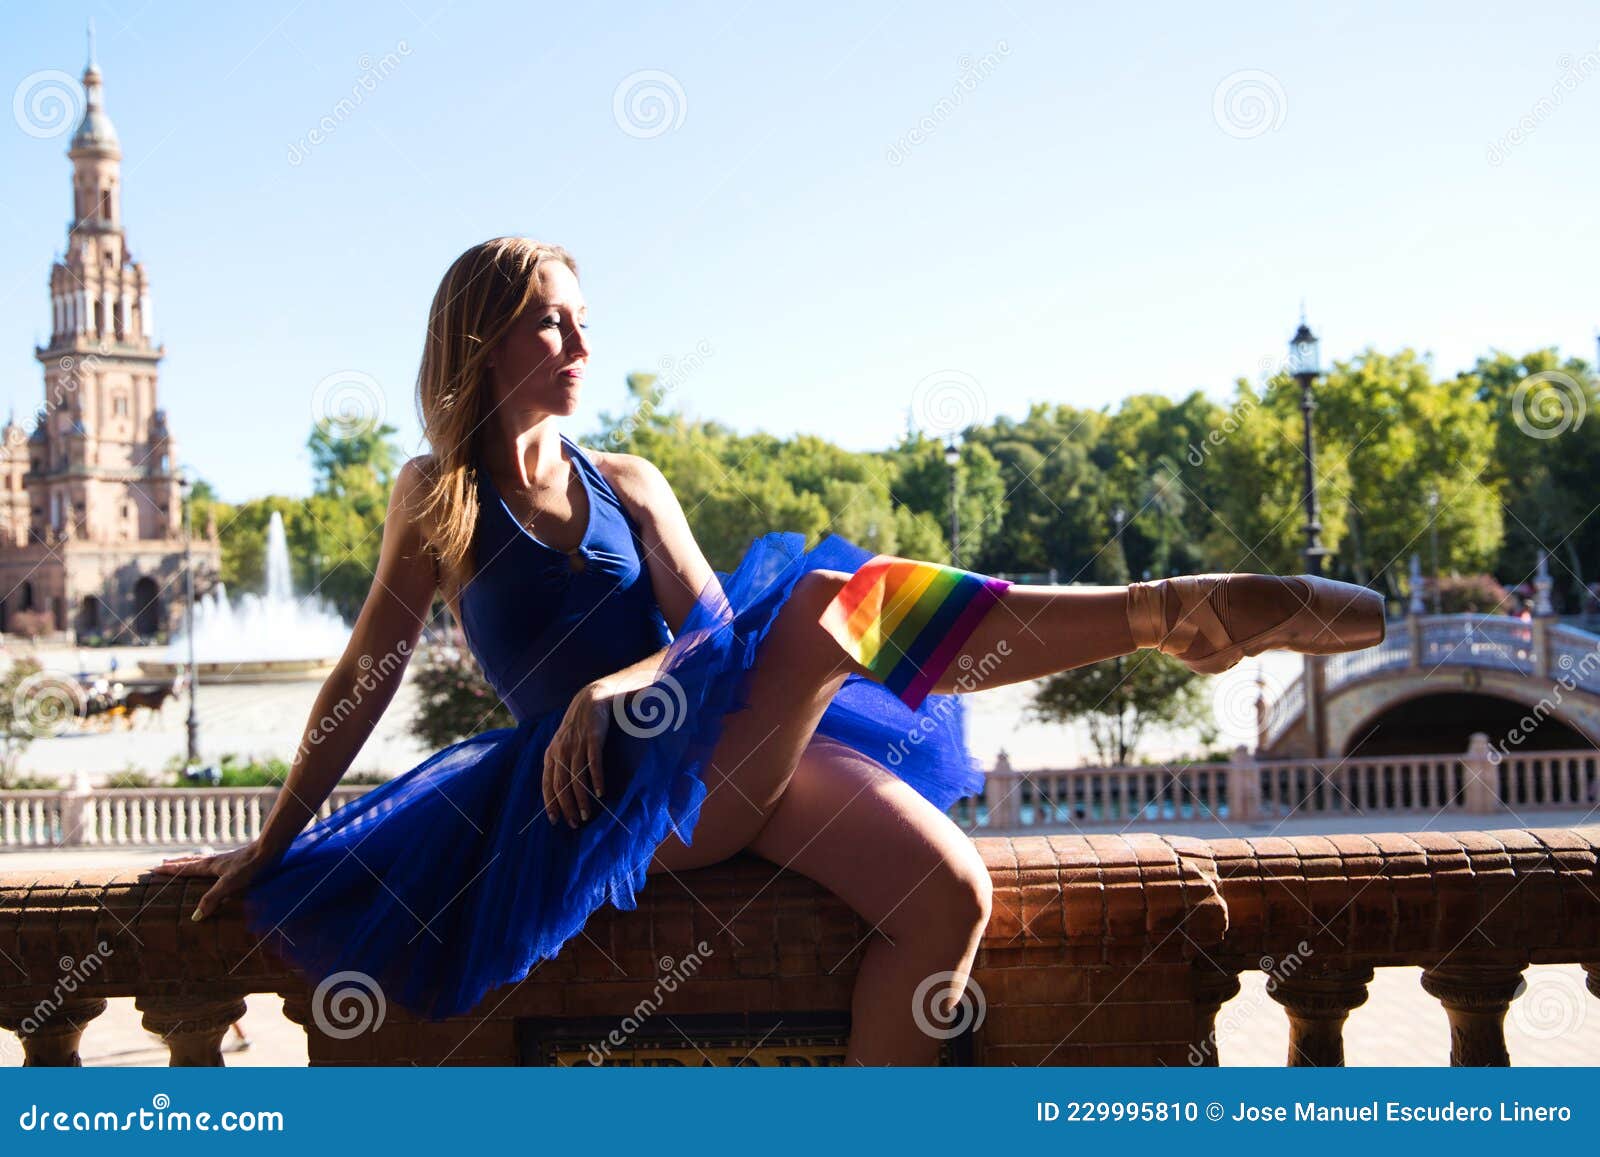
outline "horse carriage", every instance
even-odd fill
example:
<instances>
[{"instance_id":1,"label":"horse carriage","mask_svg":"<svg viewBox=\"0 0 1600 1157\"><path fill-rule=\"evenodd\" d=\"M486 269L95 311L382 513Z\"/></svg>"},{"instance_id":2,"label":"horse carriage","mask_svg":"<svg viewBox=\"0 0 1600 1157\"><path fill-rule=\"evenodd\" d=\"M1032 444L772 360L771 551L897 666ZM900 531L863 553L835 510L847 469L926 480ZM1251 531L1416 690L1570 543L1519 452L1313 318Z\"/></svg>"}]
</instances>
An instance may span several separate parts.
<instances>
[{"instance_id":1,"label":"horse carriage","mask_svg":"<svg viewBox=\"0 0 1600 1157\"><path fill-rule=\"evenodd\" d=\"M103 732L149 725L160 713L167 700L176 697L183 688L184 677L181 673L171 679L155 680L116 679L104 674L96 675L81 673L76 677L80 693L77 730L81 732Z\"/></svg>"}]
</instances>

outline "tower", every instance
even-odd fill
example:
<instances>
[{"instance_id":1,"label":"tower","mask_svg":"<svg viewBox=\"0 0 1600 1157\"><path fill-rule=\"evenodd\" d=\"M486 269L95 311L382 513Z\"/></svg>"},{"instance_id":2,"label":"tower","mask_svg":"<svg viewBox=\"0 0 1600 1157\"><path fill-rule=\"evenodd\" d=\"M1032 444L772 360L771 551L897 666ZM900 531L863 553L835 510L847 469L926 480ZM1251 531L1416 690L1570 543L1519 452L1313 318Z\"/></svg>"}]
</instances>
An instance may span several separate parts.
<instances>
[{"instance_id":1,"label":"tower","mask_svg":"<svg viewBox=\"0 0 1600 1157\"><path fill-rule=\"evenodd\" d=\"M158 367L165 350L154 341L151 289L144 267L131 257L122 218L121 147L107 110L90 27L89 59L82 76L85 110L66 153L72 164L72 208L65 252L53 264L49 278L50 338L34 352L44 371L44 398L27 433L12 417L0 438L0 630L64 631L126 641L152 638L174 627L181 609L183 528L177 449L157 397ZM202 572L215 575L220 558L214 537L194 543L198 591Z\"/></svg>"}]
</instances>

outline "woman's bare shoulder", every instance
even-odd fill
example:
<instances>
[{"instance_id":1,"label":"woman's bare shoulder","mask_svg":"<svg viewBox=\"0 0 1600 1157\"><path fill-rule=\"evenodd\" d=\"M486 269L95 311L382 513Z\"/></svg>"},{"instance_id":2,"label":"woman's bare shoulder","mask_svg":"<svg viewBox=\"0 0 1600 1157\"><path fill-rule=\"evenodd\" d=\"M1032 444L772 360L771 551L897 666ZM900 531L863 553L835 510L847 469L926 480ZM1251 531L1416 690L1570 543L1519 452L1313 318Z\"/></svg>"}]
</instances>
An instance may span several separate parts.
<instances>
[{"instance_id":1,"label":"woman's bare shoulder","mask_svg":"<svg viewBox=\"0 0 1600 1157\"><path fill-rule=\"evenodd\" d=\"M391 506L398 506L414 517L418 512L420 500L424 498L435 483L437 475L437 463L433 454L428 453L414 456L404 461L396 475L391 500Z\"/></svg>"},{"instance_id":2,"label":"woman's bare shoulder","mask_svg":"<svg viewBox=\"0 0 1600 1157\"><path fill-rule=\"evenodd\" d=\"M588 451L589 455L617 495L629 508L629 512L637 517L654 511L663 497L670 494L670 487L661 471L649 460L639 455L621 452Z\"/></svg>"}]
</instances>

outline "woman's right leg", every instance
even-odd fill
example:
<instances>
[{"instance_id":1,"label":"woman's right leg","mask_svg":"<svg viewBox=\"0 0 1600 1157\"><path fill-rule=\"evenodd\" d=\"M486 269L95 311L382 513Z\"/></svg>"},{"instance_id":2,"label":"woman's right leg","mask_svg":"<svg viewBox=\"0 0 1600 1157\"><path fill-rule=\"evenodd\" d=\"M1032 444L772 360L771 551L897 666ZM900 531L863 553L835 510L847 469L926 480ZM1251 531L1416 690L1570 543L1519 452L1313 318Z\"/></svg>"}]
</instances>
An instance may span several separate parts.
<instances>
[{"instance_id":1,"label":"woman's right leg","mask_svg":"<svg viewBox=\"0 0 1600 1157\"><path fill-rule=\"evenodd\" d=\"M718 862L745 848L770 816L829 702L850 673L870 674L820 622L822 613L852 576L843 571L817 570L803 575L782 607L751 670L746 709L729 715L705 772L707 791L691 847L672 835L659 846L650 871L683 870ZM948 660L932 689L938 691L986 689L1030 680L1135 651L1128 615L1128 588L1016 585L1001 592ZM1233 616L1250 633L1283 618L1299 605L1283 581L1263 576L1239 576ZM962 679L975 669L983 674L977 686Z\"/></svg>"},{"instance_id":2,"label":"woman's right leg","mask_svg":"<svg viewBox=\"0 0 1600 1157\"><path fill-rule=\"evenodd\" d=\"M707 791L691 846L671 835L660 845L649 871L681 871L718 862L744 849L769 818L830 701L849 674L867 672L820 623L823 611L852 575L842 571L816 570L802 576L776 618L751 670L746 709L729 715L705 771ZM946 679L969 668L1003 640L1009 643L1008 655L985 677L985 688L1023 681L1126 653L1133 648L1125 611L1125 588L1083 588L1016 585L1004 592L949 663Z\"/></svg>"},{"instance_id":3,"label":"woman's right leg","mask_svg":"<svg viewBox=\"0 0 1600 1157\"><path fill-rule=\"evenodd\" d=\"M819 963L830 972L861 951L851 1002L851 1033L845 1061L851 1064L936 1064L942 1040L955 1035L981 1011L982 996L968 988L968 978L990 912L992 881L972 839L903 780L855 750L824 737L809 744L773 815L749 848L773 863L811 878L849 905L870 927L860 943Z\"/></svg>"}]
</instances>

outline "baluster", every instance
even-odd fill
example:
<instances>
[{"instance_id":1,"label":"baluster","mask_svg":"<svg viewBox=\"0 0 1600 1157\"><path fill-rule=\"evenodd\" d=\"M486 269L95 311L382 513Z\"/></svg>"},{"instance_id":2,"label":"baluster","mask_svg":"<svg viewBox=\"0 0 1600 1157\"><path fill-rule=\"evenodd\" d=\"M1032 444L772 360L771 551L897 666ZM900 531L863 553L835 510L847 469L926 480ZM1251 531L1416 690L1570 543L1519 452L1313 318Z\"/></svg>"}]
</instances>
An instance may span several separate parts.
<instances>
[{"instance_id":1,"label":"baluster","mask_svg":"<svg viewBox=\"0 0 1600 1157\"><path fill-rule=\"evenodd\" d=\"M143 1013L142 1023L144 1028L161 1036L169 1049L169 1067L220 1067L224 1065L221 1044L230 1026L246 1013L246 1003L243 998L199 999L164 996L135 996L135 1007Z\"/></svg>"},{"instance_id":2,"label":"baluster","mask_svg":"<svg viewBox=\"0 0 1600 1157\"><path fill-rule=\"evenodd\" d=\"M1312 1066L1327 1067L1344 1065L1343 1026L1350 1010L1363 1004L1367 998L1367 987L1375 975L1372 967L1357 967L1346 970L1289 976L1268 987L1269 994L1288 1011L1291 1029L1287 1063L1292 1067Z\"/></svg>"},{"instance_id":3,"label":"baluster","mask_svg":"<svg viewBox=\"0 0 1600 1157\"><path fill-rule=\"evenodd\" d=\"M38 1004L0 1003L0 1028L16 1033L22 1043L25 1067L82 1067L79 1049L84 1028L108 1007L104 998L67 999L52 1010L47 1009L42 1016Z\"/></svg>"},{"instance_id":4,"label":"baluster","mask_svg":"<svg viewBox=\"0 0 1600 1157\"><path fill-rule=\"evenodd\" d=\"M1450 1022L1451 1066L1506 1066L1510 1063L1504 1035L1504 1018L1510 1003L1520 989L1522 966L1501 964L1449 963L1423 969L1420 985L1444 1006Z\"/></svg>"},{"instance_id":5,"label":"baluster","mask_svg":"<svg viewBox=\"0 0 1600 1157\"><path fill-rule=\"evenodd\" d=\"M1216 1017L1221 1005L1234 997L1241 988L1238 972L1215 967L1202 960L1197 960L1193 972L1194 1034L1190 1052L1190 1063L1199 1067L1218 1067L1218 1044L1215 1033Z\"/></svg>"}]
</instances>

